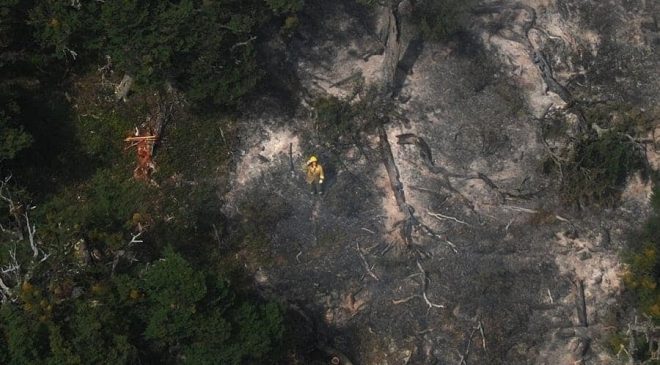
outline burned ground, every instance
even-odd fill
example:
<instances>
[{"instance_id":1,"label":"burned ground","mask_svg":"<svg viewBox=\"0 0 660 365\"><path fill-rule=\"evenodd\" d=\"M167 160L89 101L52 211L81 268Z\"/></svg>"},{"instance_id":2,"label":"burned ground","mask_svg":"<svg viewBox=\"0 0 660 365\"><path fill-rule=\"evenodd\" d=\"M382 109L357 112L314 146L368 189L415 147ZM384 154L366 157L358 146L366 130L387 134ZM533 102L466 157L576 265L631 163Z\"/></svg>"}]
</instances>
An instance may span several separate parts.
<instances>
[{"instance_id":1,"label":"burned ground","mask_svg":"<svg viewBox=\"0 0 660 365\"><path fill-rule=\"evenodd\" d=\"M602 98L649 110L658 95L656 40L658 27L648 30L648 16L655 4L623 2L609 13L592 0L577 8L563 1L527 1L523 7L487 4L503 11L474 14L472 27L462 37L442 43L427 42L418 49L393 104L402 118L384 125L407 200L420 224L413 232L414 247L403 246L398 235L400 215L381 160L377 135L362 134L360 148L333 149L315 130L310 102L319 97L351 95L355 83L337 83L357 73L367 85L378 82L383 55L378 53L378 17L348 1L336 6L327 2L313 2L297 36L294 54L303 102L293 118L261 101L237 150L230 192L223 197L227 217L251 217L240 207L275 208L281 213L247 223L263 227L268 240L260 255L244 261L262 292L293 307L312 344L326 344L348 355L356 364L528 364L616 363L603 341L621 289L617 254L629 227L647 214L650 185L634 177L628 185L619 206L581 209L561 202L557 175L543 173L543 163L548 158L547 127L553 115L566 131L575 128L575 110L546 87L531 57L535 47L544 52L552 65L555 79L581 101ZM323 197L310 196L301 171L308 154L317 153L329 173ZM416 144L395 144L402 133L422 137L431 152L431 166L425 163ZM613 64L633 55L638 52L643 70L620 67L614 77L604 77ZM637 45L624 42L612 29L646 34ZM638 21L603 28L596 14ZM536 12L529 42L523 31L527 8ZM550 148L567 143L562 136ZM496 24L506 12L508 21ZM586 316L580 310L583 300Z\"/></svg>"}]
</instances>

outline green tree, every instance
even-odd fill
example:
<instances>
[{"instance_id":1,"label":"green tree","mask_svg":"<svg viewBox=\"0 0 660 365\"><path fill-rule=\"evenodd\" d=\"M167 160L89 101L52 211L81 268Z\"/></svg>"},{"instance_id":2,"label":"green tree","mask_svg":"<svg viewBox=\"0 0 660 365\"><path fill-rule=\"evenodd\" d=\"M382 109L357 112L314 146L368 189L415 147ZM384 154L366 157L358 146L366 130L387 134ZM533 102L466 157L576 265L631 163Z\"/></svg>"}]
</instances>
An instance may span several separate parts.
<instances>
[{"instance_id":1,"label":"green tree","mask_svg":"<svg viewBox=\"0 0 660 365\"><path fill-rule=\"evenodd\" d=\"M231 364L240 364L247 360L258 361L266 361L266 356L276 354L277 345L283 337L282 312L276 304L257 305L236 296L225 283L212 275L204 275L196 270L184 259L168 248L163 259L148 268L143 277L143 282L146 310L142 311L147 314L145 336L153 345L156 352L167 349L171 352L177 348L173 355L188 359L193 363L206 364L220 363Z\"/></svg>"},{"instance_id":2,"label":"green tree","mask_svg":"<svg viewBox=\"0 0 660 365\"><path fill-rule=\"evenodd\" d=\"M33 317L27 312L10 304L3 304L0 310L0 327L2 330L2 336L6 342L6 351L7 361L3 363L10 365L18 365L39 364L43 363L44 356L48 354L49 350L48 345L48 330L46 325L41 321Z\"/></svg>"},{"instance_id":3,"label":"green tree","mask_svg":"<svg viewBox=\"0 0 660 365\"><path fill-rule=\"evenodd\" d=\"M5 160L11 160L22 150L30 146L32 142L32 137L24 131L23 127L21 126L12 125L9 118L0 110L0 163Z\"/></svg>"},{"instance_id":4,"label":"green tree","mask_svg":"<svg viewBox=\"0 0 660 365\"><path fill-rule=\"evenodd\" d=\"M262 303L243 295L220 278L204 270L193 268L189 262L169 248L162 259L145 266L133 273L94 281L74 299L69 299L54 305L49 295L27 284L21 297L21 306L5 302L0 309L0 345L0 359L9 364L90 364L175 363L210 364L276 363L282 355L280 348L283 335L283 316L281 308L276 303ZM78 285L85 284L78 278Z\"/></svg>"},{"instance_id":5,"label":"green tree","mask_svg":"<svg viewBox=\"0 0 660 365\"><path fill-rule=\"evenodd\" d=\"M279 14L291 13L295 13L301 11L304 6L304 0L265 0L265 1L274 13Z\"/></svg>"},{"instance_id":6,"label":"green tree","mask_svg":"<svg viewBox=\"0 0 660 365\"><path fill-rule=\"evenodd\" d=\"M260 0L225 0L207 1L187 0L173 1L145 0L81 2L81 6L75 7L66 2L38 1L30 13L30 24L34 27L37 41L44 51L54 57L87 64L95 62L109 55L117 69L132 74L145 85L161 85L168 81L175 81L187 92L190 99L201 104L209 102L222 105L232 105L254 88L262 75L256 60L256 51L254 43L259 28L273 16L273 12L295 11L303 5L300 1L280 1L269 5Z\"/></svg>"}]
</instances>

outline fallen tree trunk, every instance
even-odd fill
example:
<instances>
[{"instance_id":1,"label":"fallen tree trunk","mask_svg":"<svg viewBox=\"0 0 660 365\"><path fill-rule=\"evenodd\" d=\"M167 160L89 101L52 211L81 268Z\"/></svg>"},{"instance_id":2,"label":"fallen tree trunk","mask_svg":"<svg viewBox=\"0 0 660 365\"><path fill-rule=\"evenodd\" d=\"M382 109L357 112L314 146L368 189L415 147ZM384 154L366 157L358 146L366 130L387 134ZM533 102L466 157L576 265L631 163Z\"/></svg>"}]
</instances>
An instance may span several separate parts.
<instances>
[{"instance_id":1,"label":"fallen tree trunk","mask_svg":"<svg viewBox=\"0 0 660 365\"><path fill-rule=\"evenodd\" d=\"M379 126L379 140L381 156L387 172L391 188L395 196L397 205L400 211L404 216L401 225L400 233L403 240L406 245L412 244L412 230L416 220L413 215L414 209L406 202L404 189L400 179L399 171L396 165L384 126Z\"/></svg>"},{"instance_id":2,"label":"fallen tree trunk","mask_svg":"<svg viewBox=\"0 0 660 365\"><path fill-rule=\"evenodd\" d=\"M578 318L580 326L587 327L588 325L588 321L586 309L586 303L584 291L584 284L583 280L576 280L574 283L576 293L575 298L577 313Z\"/></svg>"}]
</instances>

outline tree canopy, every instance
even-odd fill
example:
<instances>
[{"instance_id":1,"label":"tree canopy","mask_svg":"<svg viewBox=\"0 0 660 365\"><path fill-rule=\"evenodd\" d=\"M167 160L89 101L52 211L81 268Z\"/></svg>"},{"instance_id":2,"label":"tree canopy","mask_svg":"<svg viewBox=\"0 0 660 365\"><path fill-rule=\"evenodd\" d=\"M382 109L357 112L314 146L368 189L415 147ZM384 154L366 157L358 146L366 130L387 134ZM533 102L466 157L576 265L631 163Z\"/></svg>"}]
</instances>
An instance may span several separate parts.
<instances>
[{"instance_id":1,"label":"tree canopy","mask_svg":"<svg viewBox=\"0 0 660 365\"><path fill-rule=\"evenodd\" d=\"M0 364L85 364L176 363L209 364L275 363L283 356L284 312L280 304L260 298L241 282L241 270L221 261L223 256L208 233L224 223L214 200L216 185L212 181L184 189L176 181L163 179L159 188L131 180L133 158L124 151L123 139L143 116L154 95L169 87L182 93L190 106L211 106L228 111L253 91L265 74L257 60L258 44L269 39L265 27L280 23L302 9L303 0L218 0L36 1L8 0L0 4L0 158L0 194L2 205L0 240L0 293ZM211 140L220 140L216 119L181 114L182 123L168 127L172 148L161 152L160 168L171 176L189 178L193 174L211 174L199 164L199 139L191 138L205 130ZM125 73L136 79L135 94L146 107L116 103L98 72L104 66L111 70L109 83L117 83ZM227 146L206 144L219 158L206 161L214 166L222 165Z\"/></svg>"}]
</instances>

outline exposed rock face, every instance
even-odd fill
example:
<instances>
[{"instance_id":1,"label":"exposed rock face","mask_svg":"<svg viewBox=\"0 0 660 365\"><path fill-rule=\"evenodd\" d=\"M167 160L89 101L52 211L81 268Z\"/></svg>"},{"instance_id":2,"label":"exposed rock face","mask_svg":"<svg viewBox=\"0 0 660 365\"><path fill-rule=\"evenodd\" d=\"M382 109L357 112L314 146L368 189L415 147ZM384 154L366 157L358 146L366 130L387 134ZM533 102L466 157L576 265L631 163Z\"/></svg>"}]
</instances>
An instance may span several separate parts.
<instances>
[{"instance_id":1,"label":"exposed rock face","mask_svg":"<svg viewBox=\"0 0 660 365\"><path fill-rule=\"evenodd\" d=\"M541 136L544 118L550 114L568 126L568 136L592 125L581 109L584 104L618 102L649 111L658 120L657 102L660 92L658 2L616 0L605 3L598 1L524 0L518 3L484 2L475 9L468 35L446 43L425 43L400 82L400 97L392 99L408 123L393 121L384 126L405 197L417 220L431 231L415 228L411 233L415 245L412 250L398 249L393 231L401 216L380 157L378 135L368 136L361 152L354 148L339 152L323 146L323 137L315 134L305 102L293 121L273 107L254 117L246 136L244 154L238 154L234 187L227 197L227 214L240 214L236 207L251 196L268 196L289 208L272 232L270 254L276 264L257 269L267 290L294 303L305 312L321 340L349 355L357 364L458 364L462 356L466 364L617 364L602 342L609 330L607 320L622 289L617 253L629 228L641 223L648 211L649 184L633 177L618 208L577 210L558 203L555 178L541 173L540 167L548 152ZM395 79L396 69L390 60L403 58L411 38L393 47L372 24L392 24L393 11L366 13L352 1L338 2L309 2L294 60L306 100L327 94L350 95L353 84L338 82L358 73L368 85ZM308 153L318 153L328 172L324 199L309 198L301 173L291 178L289 143L293 143L294 166L300 166ZM652 167L659 156L652 142L647 150ZM260 164L258 155L270 162Z\"/></svg>"}]
</instances>

